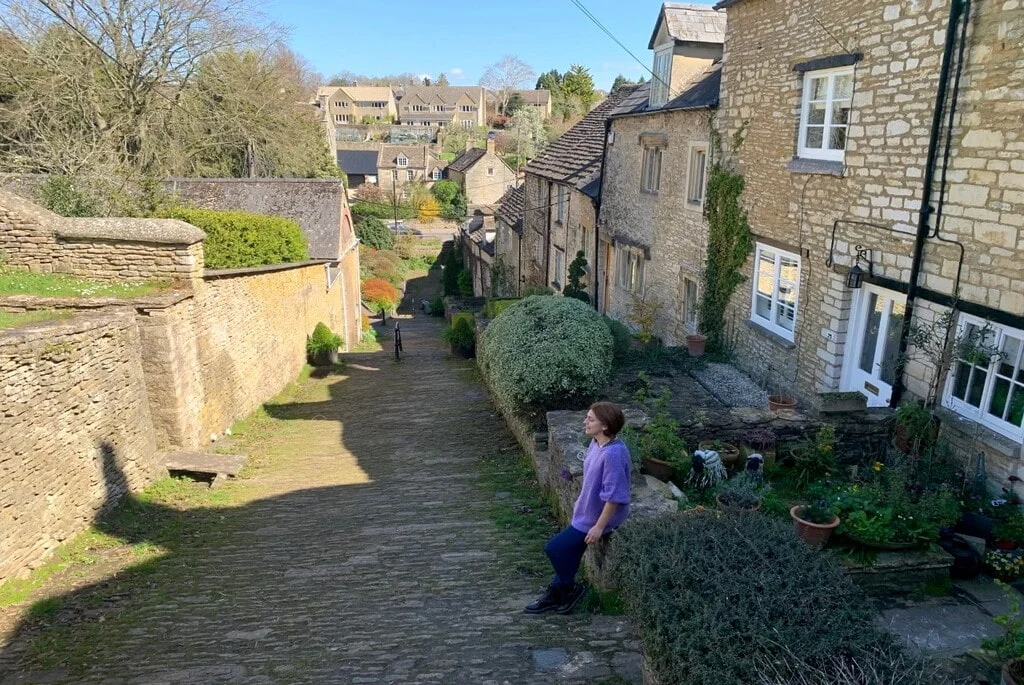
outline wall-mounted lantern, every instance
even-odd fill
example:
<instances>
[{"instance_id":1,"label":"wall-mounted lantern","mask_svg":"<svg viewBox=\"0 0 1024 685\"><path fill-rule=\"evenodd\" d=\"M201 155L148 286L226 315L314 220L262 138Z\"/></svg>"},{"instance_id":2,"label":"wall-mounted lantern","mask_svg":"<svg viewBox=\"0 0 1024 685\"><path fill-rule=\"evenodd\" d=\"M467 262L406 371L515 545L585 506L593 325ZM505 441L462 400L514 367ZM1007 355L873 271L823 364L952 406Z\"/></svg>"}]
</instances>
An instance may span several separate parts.
<instances>
[{"instance_id":1,"label":"wall-mounted lantern","mask_svg":"<svg viewBox=\"0 0 1024 685\"><path fill-rule=\"evenodd\" d=\"M851 289L860 289L862 286L864 275L870 272L871 265L870 254L870 250L858 244L855 248L857 252L855 263L848 273L846 283L847 287ZM870 270L866 272L860 265L862 259L866 261Z\"/></svg>"}]
</instances>

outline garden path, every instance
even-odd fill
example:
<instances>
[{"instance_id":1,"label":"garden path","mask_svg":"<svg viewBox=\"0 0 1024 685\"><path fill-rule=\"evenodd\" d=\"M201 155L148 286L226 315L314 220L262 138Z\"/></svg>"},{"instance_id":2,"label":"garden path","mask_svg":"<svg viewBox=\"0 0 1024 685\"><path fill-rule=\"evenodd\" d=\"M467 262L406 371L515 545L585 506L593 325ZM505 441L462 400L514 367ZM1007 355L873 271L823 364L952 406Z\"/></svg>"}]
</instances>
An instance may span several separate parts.
<instances>
[{"instance_id":1,"label":"garden path","mask_svg":"<svg viewBox=\"0 0 1024 685\"><path fill-rule=\"evenodd\" d=\"M474 363L452 359L439 338L443 320L412 314L410 305L402 325L405 353L400 364L393 361L387 340L384 352L346 355L344 373L306 380L291 403L271 405L254 442L239 445L252 450L255 467L250 475L222 489L231 506L184 513L227 534L205 528L137 569L103 579L62 598L62 611L47 624L22 626L7 646L0 640L0 683L61 682L118 684L203 683L626 683L641 682L639 648L624 617L586 614L527 616L521 610L544 586L546 578L518 573L504 561L519 553L489 515L497 499L481 481L480 456L502 452L512 459L518 450L474 374ZM410 286L406 304L418 302L431 286L427 281ZM167 513L153 504L153 517Z\"/></svg>"}]
</instances>

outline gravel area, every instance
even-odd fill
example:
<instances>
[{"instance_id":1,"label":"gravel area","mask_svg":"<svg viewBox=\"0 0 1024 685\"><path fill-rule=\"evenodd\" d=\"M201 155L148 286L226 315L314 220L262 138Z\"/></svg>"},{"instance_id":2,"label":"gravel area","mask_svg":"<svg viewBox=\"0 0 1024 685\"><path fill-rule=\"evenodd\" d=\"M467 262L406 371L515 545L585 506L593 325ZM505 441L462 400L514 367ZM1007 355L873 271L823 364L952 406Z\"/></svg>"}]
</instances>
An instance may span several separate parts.
<instances>
[{"instance_id":1,"label":"gravel area","mask_svg":"<svg viewBox=\"0 0 1024 685\"><path fill-rule=\"evenodd\" d=\"M695 369L689 373L709 392L717 399L727 406L732 407L766 407L768 393L741 371L730 365L721 363L708 363L703 368Z\"/></svg>"}]
</instances>

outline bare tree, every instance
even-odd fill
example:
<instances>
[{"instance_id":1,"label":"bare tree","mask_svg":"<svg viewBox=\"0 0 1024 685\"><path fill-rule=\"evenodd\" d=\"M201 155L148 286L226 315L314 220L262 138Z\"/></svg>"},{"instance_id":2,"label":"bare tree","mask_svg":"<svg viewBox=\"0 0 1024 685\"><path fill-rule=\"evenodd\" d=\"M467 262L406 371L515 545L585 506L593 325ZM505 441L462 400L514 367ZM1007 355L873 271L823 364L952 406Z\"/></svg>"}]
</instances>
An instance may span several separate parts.
<instances>
[{"instance_id":1,"label":"bare tree","mask_svg":"<svg viewBox=\"0 0 1024 685\"><path fill-rule=\"evenodd\" d=\"M495 93L499 104L499 112L504 113L509 99L514 91L535 79L536 75L532 68L517 57L506 55L498 62L487 68L480 80L480 85Z\"/></svg>"}]
</instances>

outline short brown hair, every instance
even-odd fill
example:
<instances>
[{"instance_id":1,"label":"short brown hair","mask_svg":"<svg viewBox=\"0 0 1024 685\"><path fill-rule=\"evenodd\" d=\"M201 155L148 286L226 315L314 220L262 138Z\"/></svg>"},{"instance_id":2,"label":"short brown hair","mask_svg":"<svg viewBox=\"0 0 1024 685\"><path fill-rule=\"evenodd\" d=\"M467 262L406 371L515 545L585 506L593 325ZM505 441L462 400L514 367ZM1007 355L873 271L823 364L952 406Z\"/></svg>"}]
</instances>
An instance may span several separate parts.
<instances>
[{"instance_id":1,"label":"short brown hair","mask_svg":"<svg viewBox=\"0 0 1024 685\"><path fill-rule=\"evenodd\" d=\"M614 438L622 429L625 423L625 418L621 409L617 404L610 402L597 402L591 405L589 409L593 412L596 419L606 426L604 433L609 437Z\"/></svg>"}]
</instances>

